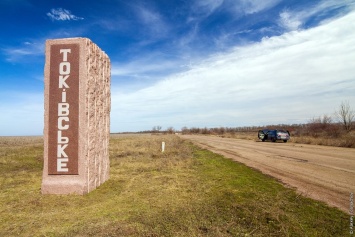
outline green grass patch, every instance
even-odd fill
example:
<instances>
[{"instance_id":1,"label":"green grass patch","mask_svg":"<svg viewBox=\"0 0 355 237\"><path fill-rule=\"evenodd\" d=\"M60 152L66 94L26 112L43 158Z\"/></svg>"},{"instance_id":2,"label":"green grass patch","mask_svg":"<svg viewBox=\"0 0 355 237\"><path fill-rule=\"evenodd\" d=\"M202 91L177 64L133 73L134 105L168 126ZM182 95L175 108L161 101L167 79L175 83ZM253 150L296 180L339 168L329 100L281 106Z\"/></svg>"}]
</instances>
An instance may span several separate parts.
<instances>
[{"instance_id":1,"label":"green grass patch","mask_svg":"<svg viewBox=\"0 0 355 237\"><path fill-rule=\"evenodd\" d=\"M337 209L329 207L323 203L299 196L291 189L286 188L274 179L266 176L241 164L232 161L221 156L199 148L175 136L112 136L110 143L110 158L111 164L110 179L96 190L84 196L66 195L41 195L40 191L43 162L43 147L37 138L30 142L11 142L0 139L0 236L348 236L349 216ZM166 141L166 153L160 151L162 141Z\"/></svg>"}]
</instances>

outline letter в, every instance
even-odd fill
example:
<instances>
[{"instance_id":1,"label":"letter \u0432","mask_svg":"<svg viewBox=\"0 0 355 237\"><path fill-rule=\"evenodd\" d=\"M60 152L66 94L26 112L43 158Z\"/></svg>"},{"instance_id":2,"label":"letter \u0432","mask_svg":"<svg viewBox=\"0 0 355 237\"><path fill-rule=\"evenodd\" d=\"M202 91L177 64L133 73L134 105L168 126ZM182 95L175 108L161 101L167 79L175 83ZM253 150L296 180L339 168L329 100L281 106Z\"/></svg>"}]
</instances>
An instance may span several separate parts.
<instances>
[{"instance_id":1,"label":"letter \u0432","mask_svg":"<svg viewBox=\"0 0 355 237\"><path fill-rule=\"evenodd\" d=\"M58 116L68 116L69 114L69 103L58 103Z\"/></svg>"}]
</instances>

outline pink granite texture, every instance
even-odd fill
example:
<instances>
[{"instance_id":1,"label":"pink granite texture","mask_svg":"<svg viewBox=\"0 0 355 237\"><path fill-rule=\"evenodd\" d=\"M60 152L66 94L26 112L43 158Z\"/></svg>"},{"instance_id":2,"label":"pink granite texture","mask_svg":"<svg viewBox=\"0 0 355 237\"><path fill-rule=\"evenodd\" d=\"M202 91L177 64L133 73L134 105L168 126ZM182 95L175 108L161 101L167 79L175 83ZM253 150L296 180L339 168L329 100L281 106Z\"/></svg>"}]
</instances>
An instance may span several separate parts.
<instances>
[{"instance_id":1,"label":"pink granite texture","mask_svg":"<svg viewBox=\"0 0 355 237\"><path fill-rule=\"evenodd\" d=\"M45 121L44 134L44 164L42 184L42 194L76 194L83 195L95 189L109 179L109 167L110 169L109 154L110 118L111 99L110 88L110 58L99 47L90 40L86 38L68 38L62 39L46 40L45 86L45 113L44 117ZM78 160L78 175L49 175L48 172L48 126L49 96L50 54L50 47L55 44L79 44L79 115Z\"/></svg>"}]
</instances>

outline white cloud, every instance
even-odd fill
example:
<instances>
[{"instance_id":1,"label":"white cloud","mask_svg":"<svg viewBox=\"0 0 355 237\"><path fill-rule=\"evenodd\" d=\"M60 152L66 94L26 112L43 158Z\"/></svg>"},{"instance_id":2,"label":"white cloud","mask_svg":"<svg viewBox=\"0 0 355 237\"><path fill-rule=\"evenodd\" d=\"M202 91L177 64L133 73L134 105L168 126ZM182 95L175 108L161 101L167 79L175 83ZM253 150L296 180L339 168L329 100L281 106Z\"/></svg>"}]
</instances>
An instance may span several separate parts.
<instances>
[{"instance_id":1,"label":"white cloud","mask_svg":"<svg viewBox=\"0 0 355 237\"><path fill-rule=\"evenodd\" d=\"M168 75L175 71L181 71L181 66L182 68L183 63L186 63L182 57L183 56L170 53L166 53L162 51L158 52L141 53L139 56L132 59L127 62L122 63L118 62L112 62L111 71L112 76L129 76L127 77L134 76L139 77L152 74L159 75Z\"/></svg>"},{"instance_id":2,"label":"white cloud","mask_svg":"<svg viewBox=\"0 0 355 237\"><path fill-rule=\"evenodd\" d=\"M170 71L175 68L176 68L176 64L174 62L170 61L165 61L155 62L144 59L140 60L134 61L130 61L132 62L121 64L117 63L113 63L111 72L112 76L116 76L137 77L141 77L150 73L159 74L159 72L163 72Z\"/></svg>"},{"instance_id":3,"label":"white cloud","mask_svg":"<svg viewBox=\"0 0 355 237\"><path fill-rule=\"evenodd\" d=\"M15 62L20 60L27 56L35 56L44 55L44 39L43 41L39 40L37 40L33 42L25 42L21 45L17 47L10 47L4 48L1 50L5 55L6 60L10 62Z\"/></svg>"},{"instance_id":4,"label":"white cloud","mask_svg":"<svg viewBox=\"0 0 355 237\"><path fill-rule=\"evenodd\" d=\"M219 10L228 11L232 10L233 14L237 13L237 16L241 14L245 15L257 13L271 8L277 5L281 0L261 0L263 1L257 0L195 0L193 3L193 12L200 16L197 18L190 16L188 22L201 20L201 16L203 16L202 19L208 17L214 13Z\"/></svg>"},{"instance_id":5,"label":"white cloud","mask_svg":"<svg viewBox=\"0 0 355 237\"><path fill-rule=\"evenodd\" d=\"M296 17L291 16L291 13L288 11L286 10L280 13L280 24L285 28L288 30L298 30L302 24L301 20Z\"/></svg>"},{"instance_id":6,"label":"white cloud","mask_svg":"<svg viewBox=\"0 0 355 237\"><path fill-rule=\"evenodd\" d=\"M207 16L211 14L219 8L224 2L224 0L196 0L195 3L194 10L195 12L204 14Z\"/></svg>"},{"instance_id":7,"label":"white cloud","mask_svg":"<svg viewBox=\"0 0 355 237\"><path fill-rule=\"evenodd\" d=\"M141 6L137 6L135 7L136 13L137 15L140 20L140 24L141 22L145 27L150 36L152 36L155 38L160 38L165 36L169 31L169 25L165 22L163 18L159 13L152 10L146 7Z\"/></svg>"},{"instance_id":8,"label":"white cloud","mask_svg":"<svg viewBox=\"0 0 355 237\"><path fill-rule=\"evenodd\" d=\"M139 15L145 24L156 24L161 22L161 18L159 14L155 12L149 10L145 8L139 8Z\"/></svg>"},{"instance_id":9,"label":"white cloud","mask_svg":"<svg viewBox=\"0 0 355 237\"><path fill-rule=\"evenodd\" d=\"M153 85L138 91L126 93L119 92L118 88L112 87L112 131L129 131L149 129L153 126L160 125L164 127L173 126L178 129L184 126L234 126L282 123L296 123L305 122L315 116L333 113L342 100L348 100L353 107L355 103L355 66L354 62L355 54L355 46L353 42L355 31L348 29L354 29L355 13L351 13L346 16L315 28L302 31L296 31L279 36L265 39L261 42L242 47L236 48L228 53L212 56L208 58L188 71L171 76Z\"/></svg>"},{"instance_id":10,"label":"white cloud","mask_svg":"<svg viewBox=\"0 0 355 237\"><path fill-rule=\"evenodd\" d=\"M81 27L80 29L64 29L55 30L49 33L43 37L35 38L28 39L19 45L15 46L8 46L0 49L0 51L4 54L7 61L12 62L17 62L25 60L28 60L29 56L31 56L33 61L34 57L40 56L44 56L45 52L45 44L46 40L51 39L60 38L67 37L65 38L75 37L78 35L84 34L86 31L85 27Z\"/></svg>"},{"instance_id":11,"label":"white cloud","mask_svg":"<svg viewBox=\"0 0 355 237\"><path fill-rule=\"evenodd\" d=\"M111 67L112 85L114 86L120 84L119 91L125 92L140 89L154 84L158 81L168 76L182 71L186 71L186 69L191 67L191 63L193 59L175 55L168 55L161 53L157 53L143 54L138 58L130 60L127 62L112 62Z\"/></svg>"},{"instance_id":12,"label":"white cloud","mask_svg":"<svg viewBox=\"0 0 355 237\"><path fill-rule=\"evenodd\" d=\"M54 9L53 7L49 13L48 11L47 15L51 20L62 21L79 20L83 20L84 18L76 16L71 13L71 11L62 8L58 8Z\"/></svg>"},{"instance_id":13,"label":"white cloud","mask_svg":"<svg viewBox=\"0 0 355 237\"><path fill-rule=\"evenodd\" d=\"M263 1L257 0L195 0L194 9L195 13L203 14L207 17L212 14L216 11L223 7L225 9L229 10L231 9L239 14L241 12L244 14L251 14L263 11L271 8L278 4L282 0L261 0Z\"/></svg>"},{"instance_id":14,"label":"white cloud","mask_svg":"<svg viewBox=\"0 0 355 237\"><path fill-rule=\"evenodd\" d=\"M301 29L303 24L312 17L316 17L326 15L328 11L336 10L343 7L350 9L354 9L354 2L350 1L327 0L313 5L309 5L309 7L301 11L283 10L280 14L279 25L287 30L297 30ZM335 19L329 19L326 21L333 20ZM344 14L342 10L340 14Z\"/></svg>"},{"instance_id":15,"label":"white cloud","mask_svg":"<svg viewBox=\"0 0 355 237\"><path fill-rule=\"evenodd\" d=\"M241 4L242 10L247 14L251 14L263 11L271 8L278 4L281 0L240 0L240 3L237 5Z\"/></svg>"}]
</instances>

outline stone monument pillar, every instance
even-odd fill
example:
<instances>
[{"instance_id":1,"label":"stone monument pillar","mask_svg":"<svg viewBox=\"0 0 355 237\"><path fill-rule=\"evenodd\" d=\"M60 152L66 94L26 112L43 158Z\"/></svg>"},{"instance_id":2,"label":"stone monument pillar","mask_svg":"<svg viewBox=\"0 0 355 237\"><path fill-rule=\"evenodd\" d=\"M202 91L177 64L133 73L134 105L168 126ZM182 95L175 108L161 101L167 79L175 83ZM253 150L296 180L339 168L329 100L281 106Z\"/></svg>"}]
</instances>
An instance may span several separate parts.
<instances>
[{"instance_id":1,"label":"stone monument pillar","mask_svg":"<svg viewBox=\"0 0 355 237\"><path fill-rule=\"evenodd\" d=\"M111 102L110 89L110 59L97 45L87 38L68 38L62 39L46 40L45 81L44 148L44 162L42 188L42 194L85 194L95 189L109 178L109 152L110 120L110 106Z\"/></svg>"}]
</instances>

